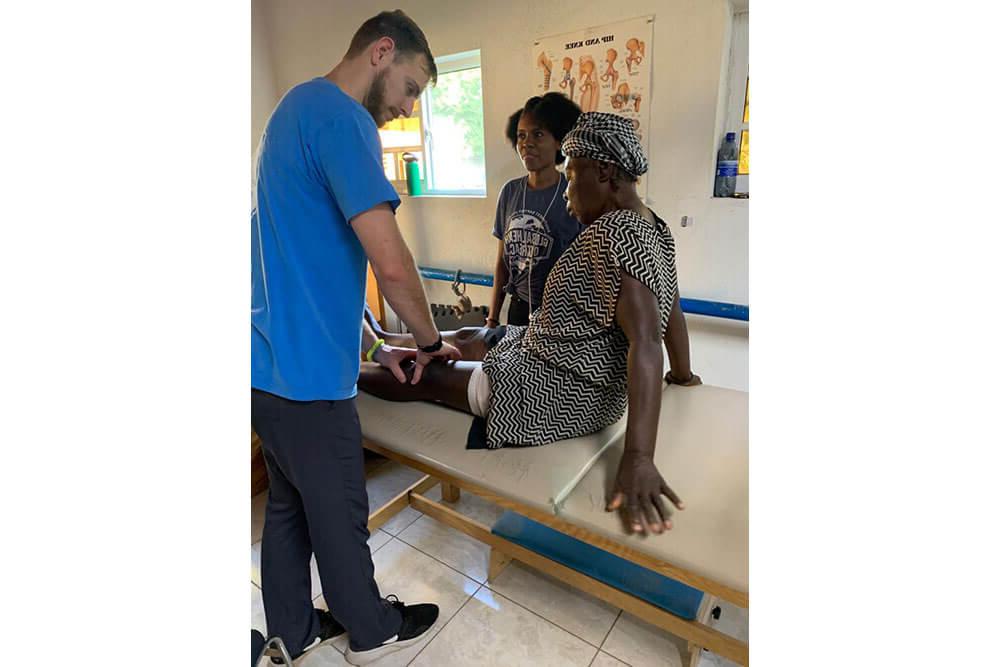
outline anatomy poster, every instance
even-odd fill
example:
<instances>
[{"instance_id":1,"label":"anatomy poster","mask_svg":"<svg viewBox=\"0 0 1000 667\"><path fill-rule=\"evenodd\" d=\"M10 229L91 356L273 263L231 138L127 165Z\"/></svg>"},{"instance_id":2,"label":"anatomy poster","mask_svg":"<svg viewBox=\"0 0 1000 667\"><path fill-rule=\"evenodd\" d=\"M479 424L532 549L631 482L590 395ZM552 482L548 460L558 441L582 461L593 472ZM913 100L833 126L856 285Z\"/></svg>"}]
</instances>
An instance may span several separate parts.
<instances>
[{"instance_id":1,"label":"anatomy poster","mask_svg":"<svg viewBox=\"0 0 1000 667\"><path fill-rule=\"evenodd\" d=\"M534 43L532 56L533 70L533 95L542 95L548 92L561 92L578 104L584 112L595 111L615 113L632 120L648 157L649 153L648 127L651 86L652 36L653 16L648 16L538 39Z\"/></svg>"}]
</instances>

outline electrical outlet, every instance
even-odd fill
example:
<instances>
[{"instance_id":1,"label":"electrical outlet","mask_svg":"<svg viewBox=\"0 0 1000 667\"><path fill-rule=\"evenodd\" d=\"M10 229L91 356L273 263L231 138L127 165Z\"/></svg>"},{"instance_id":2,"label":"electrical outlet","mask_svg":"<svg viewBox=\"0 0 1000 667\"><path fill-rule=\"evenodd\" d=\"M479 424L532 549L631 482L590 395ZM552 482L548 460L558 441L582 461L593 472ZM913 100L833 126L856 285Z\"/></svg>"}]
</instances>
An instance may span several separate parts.
<instances>
[{"instance_id":1,"label":"electrical outlet","mask_svg":"<svg viewBox=\"0 0 1000 667\"><path fill-rule=\"evenodd\" d=\"M685 227L693 226L694 222L694 217L685 215L681 219L681 226L687 228Z\"/></svg>"}]
</instances>

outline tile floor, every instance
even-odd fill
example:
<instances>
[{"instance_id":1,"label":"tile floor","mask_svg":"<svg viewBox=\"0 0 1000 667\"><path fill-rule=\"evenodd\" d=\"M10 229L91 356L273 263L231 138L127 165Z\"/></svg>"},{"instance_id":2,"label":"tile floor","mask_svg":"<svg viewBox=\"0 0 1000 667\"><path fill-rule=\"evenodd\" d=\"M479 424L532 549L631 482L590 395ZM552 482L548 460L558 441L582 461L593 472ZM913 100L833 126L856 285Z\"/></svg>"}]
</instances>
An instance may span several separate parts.
<instances>
[{"instance_id":1,"label":"tile floor","mask_svg":"<svg viewBox=\"0 0 1000 667\"><path fill-rule=\"evenodd\" d=\"M571 666L588 667L682 667L681 655L685 642L618 609L519 563L513 563L492 583L486 584L489 547L409 507L372 534L369 543L381 594L395 594L406 602L434 602L442 611L431 637L375 663L381 667ZM421 477L420 473L391 461L377 459L366 464L370 505L375 509ZM267 634L260 585L260 542L267 492L253 498L251 548L251 625ZM504 510L465 492L454 509L490 526ZM331 667L348 665L343 656L347 641L344 637L301 660L300 667ZM723 612L715 627L745 641L748 636L747 611L720 602ZM702 667L731 667L734 663L703 651ZM314 562L312 570L314 605L326 608ZM425 494L440 501L439 486Z\"/></svg>"}]
</instances>

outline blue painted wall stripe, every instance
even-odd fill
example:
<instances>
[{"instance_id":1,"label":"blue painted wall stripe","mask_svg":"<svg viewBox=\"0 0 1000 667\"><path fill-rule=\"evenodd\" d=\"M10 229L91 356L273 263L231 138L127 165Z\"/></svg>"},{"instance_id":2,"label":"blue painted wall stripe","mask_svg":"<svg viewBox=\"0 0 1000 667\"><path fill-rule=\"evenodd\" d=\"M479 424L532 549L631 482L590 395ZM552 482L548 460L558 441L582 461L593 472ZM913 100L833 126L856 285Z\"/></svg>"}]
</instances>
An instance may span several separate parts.
<instances>
[{"instance_id":1,"label":"blue painted wall stripe","mask_svg":"<svg viewBox=\"0 0 1000 667\"><path fill-rule=\"evenodd\" d=\"M709 316L734 320L749 321L749 307L744 305L685 298L681 298L681 306L685 313ZM427 267L418 267L423 278L451 282L455 280L456 272L439 268ZM492 275L462 272L462 281L469 284L492 287L493 281Z\"/></svg>"}]
</instances>

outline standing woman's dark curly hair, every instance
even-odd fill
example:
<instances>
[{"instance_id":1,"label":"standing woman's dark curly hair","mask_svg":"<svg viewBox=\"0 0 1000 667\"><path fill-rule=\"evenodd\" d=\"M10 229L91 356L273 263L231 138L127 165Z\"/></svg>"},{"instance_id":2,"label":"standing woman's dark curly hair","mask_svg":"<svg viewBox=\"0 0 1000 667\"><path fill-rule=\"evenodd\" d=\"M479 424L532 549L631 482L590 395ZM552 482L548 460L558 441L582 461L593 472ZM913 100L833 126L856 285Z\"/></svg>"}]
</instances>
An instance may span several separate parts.
<instances>
[{"instance_id":1,"label":"standing woman's dark curly hair","mask_svg":"<svg viewBox=\"0 0 1000 667\"><path fill-rule=\"evenodd\" d=\"M513 148L517 150L517 130L522 114L528 114L560 142L573 127L581 113L580 107L562 93L550 92L541 97L537 96L529 98L522 109L517 110L509 117L506 128L506 136ZM562 152L558 150L555 161L556 165L562 164L566 159Z\"/></svg>"}]
</instances>

